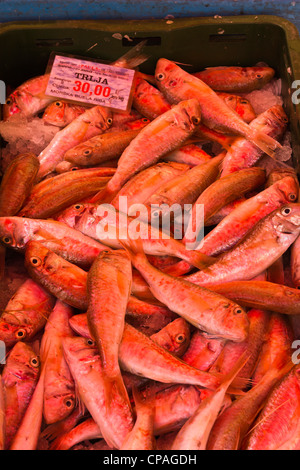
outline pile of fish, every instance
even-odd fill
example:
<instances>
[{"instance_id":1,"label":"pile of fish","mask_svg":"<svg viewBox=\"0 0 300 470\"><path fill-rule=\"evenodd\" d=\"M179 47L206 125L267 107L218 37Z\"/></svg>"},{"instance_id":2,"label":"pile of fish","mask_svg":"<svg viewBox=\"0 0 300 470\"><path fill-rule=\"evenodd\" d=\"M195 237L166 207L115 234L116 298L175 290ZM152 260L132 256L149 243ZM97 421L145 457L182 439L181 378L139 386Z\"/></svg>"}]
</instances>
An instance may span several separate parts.
<instances>
[{"instance_id":1,"label":"pile of fish","mask_svg":"<svg viewBox=\"0 0 300 470\"><path fill-rule=\"evenodd\" d=\"M0 187L1 293L0 340L5 346L0 385L0 449L17 450L113 449L117 450L267 450L300 449L300 366L294 341L300 336L300 211L298 179L294 167L275 158L288 128L288 118L281 104L276 104L257 116L246 94L270 85L276 72L270 67L217 67L191 73L183 66L161 57L152 76L137 72L131 112L120 112L99 106L88 107L45 96L48 75L31 78L12 92L3 108L1 128L36 119L56 131L40 153L11 154L11 161L6 165ZM17 262L24 270L12 293L5 282ZM169 207L173 207L171 234L167 236L163 222ZM196 224L197 207L203 207L202 225ZM187 224L179 217L190 206ZM120 58L114 65L133 66Z\"/></svg>"}]
</instances>

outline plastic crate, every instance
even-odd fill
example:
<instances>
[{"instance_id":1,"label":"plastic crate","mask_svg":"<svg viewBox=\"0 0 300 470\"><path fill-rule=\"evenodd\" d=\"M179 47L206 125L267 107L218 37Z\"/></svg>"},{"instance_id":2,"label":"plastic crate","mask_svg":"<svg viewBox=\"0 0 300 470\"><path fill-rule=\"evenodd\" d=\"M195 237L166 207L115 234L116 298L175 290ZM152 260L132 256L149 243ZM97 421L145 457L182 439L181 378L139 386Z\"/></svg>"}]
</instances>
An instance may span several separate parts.
<instances>
[{"instance_id":1,"label":"plastic crate","mask_svg":"<svg viewBox=\"0 0 300 470\"><path fill-rule=\"evenodd\" d=\"M106 21L76 21L26 22L4 23L0 25L0 78L8 85L15 87L27 79L45 72L49 56L52 51L73 54L112 61L117 58L138 41L147 38L146 52L151 58L141 66L141 71L153 73L157 59L163 57L183 63L193 65L187 69L192 72L209 66L226 65L250 66L262 61L274 68L277 76L282 79L283 87L282 91L285 109L289 117L295 166L299 171L300 163L300 106L293 103L291 97L293 92L292 85L294 80L300 79L300 46L299 33L294 25L281 17L259 15L261 16L249 16L190 18L156 20Z\"/></svg>"}]
</instances>

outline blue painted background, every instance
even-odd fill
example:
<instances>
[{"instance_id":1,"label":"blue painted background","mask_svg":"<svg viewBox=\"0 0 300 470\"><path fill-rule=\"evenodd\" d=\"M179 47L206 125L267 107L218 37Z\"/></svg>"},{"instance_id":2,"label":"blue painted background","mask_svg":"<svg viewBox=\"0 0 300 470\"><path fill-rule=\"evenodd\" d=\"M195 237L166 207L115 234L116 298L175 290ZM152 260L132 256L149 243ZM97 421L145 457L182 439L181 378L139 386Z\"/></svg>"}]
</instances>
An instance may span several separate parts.
<instances>
[{"instance_id":1,"label":"blue painted background","mask_svg":"<svg viewBox=\"0 0 300 470\"><path fill-rule=\"evenodd\" d=\"M239 15L243 14L254 15L266 14L282 16L295 24L300 32L300 0L249 0L238 0L233 1L221 0L107 0L102 1L94 0L0 0L0 21L43 20L70 19L139 19L164 18L169 15L177 18L181 17L227 15Z\"/></svg>"}]
</instances>

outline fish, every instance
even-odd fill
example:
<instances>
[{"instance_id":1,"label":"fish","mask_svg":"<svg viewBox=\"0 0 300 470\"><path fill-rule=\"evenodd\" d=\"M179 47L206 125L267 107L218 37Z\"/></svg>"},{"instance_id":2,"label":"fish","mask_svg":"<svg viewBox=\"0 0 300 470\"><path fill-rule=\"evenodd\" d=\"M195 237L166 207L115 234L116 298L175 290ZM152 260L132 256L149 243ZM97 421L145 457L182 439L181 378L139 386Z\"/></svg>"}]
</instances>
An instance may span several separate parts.
<instances>
[{"instance_id":1,"label":"fish","mask_svg":"<svg viewBox=\"0 0 300 470\"><path fill-rule=\"evenodd\" d=\"M249 100L244 97L239 96L239 95L222 92L215 93L226 102L225 103L237 113L245 122L249 124L252 120L256 118L256 114Z\"/></svg>"},{"instance_id":2,"label":"fish","mask_svg":"<svg viewBox=\"0 0 300 470\"><path fill-rule=\"evenodd\" d=\"M222 252L227 251L235 245L254 227L256 223L277 208L289 203L297 201L298 188L293 177L287 176L252 197L247 199L230 212L222 221L205 236L201 245L201 252L211 256L216 256Z\"/></svg>"},{"instance_id":3,"label":"fish","mask_svg":"<svg viewBox=\"0 0 300 470\"><path fill-rule=\"evenodd\" d=\"M50 218L61 211L73 204L81 201L95 194L100 189L105 187L110 178L111 177L104 177L96 175L90 175L89 180L79 181L74 180L70 184L65 186L62 188L55 188L55 181L53 186L49 192L43 195L38 201L38 197L32 197L31 202L24 206L18 214L19 216L24 217L42 219Z\"/></svg>"},{"instance_id":4,"label":"fish","mask_svg":"<svg viewBox=\"0 0 300 470\"><path fill-rule=\"evenodd\" d=\"M77 444L83 441L91 439L98 439L102 438L102 434L98 425L92 418L89 418L79 424L68 431L57 437L51 445L49 450L68 450Z\"/></svg>"},{"instance_id":5,"label":"fish","mask_svg":"<svg viewBox=\"0 0 300 470\"><path fill-rule=\"evenodd\" d=\"M64 156L64 160L65 160L75 165L88 166L93 166L108 161L113 158L119 158L123 152L130 143L140 132L143 127L147 125L150 121L145 119L144 125L137 129L129 130L119 131L97 135L75 146L67 151Z\"/></svg>"},{"instance_id":6,"label":"fish","mask_svg":"<svg viewBox=\"0 0 300 470\"><path fill-rule=\"evenodd\" d=\"M145 202L145 205L148 206L149 216L152 219L161 208L162 214L158 213L158 217L163 217L164 213L163 204L166 204L166 212L169 212L171 207L176 204L177 210L180 214L185 204L193 204L198 198L217 178L219 174L219 168L225 155L221 154L207 161L206 163L195 166L186 172L161 185ZM174 210L174 218L177 214Z\"/></svg>"},{"instance_id":7,"label":"fish","mask_svg":"<svg viewBox=\"0 0 300 470\"><path fill-rule=\"evenodd\" d=\"M151 335L151 339L162 347L178 357L182 357L186 351L189 346L190 338L190 326L188 322L182 318L177 318L169 323L163 328L156 333Z\"/></svg>"},{"instance_id":8,"label":"fish","mask_svg":"<svg viewBox=\"0 0 300 470\"><path fill-rule=\"evenodd\" d=\"M240 305L250 308L255 308L267 310L287 315L298 315L300 312L300 295L297 289L291 287L278 284L264 280L250 280L248 281L238 281L226 282L209 286L209 289L213 290L235 301Z\"/></svg>"},{"instance_id":9,"label":"fish","mask_svg":"<svg viewBox=\"0 0 300 470\"><path fill-rule=\"evenodd\" d=\"M198 206L203 206L203 222L204 224L224 206L236 200L239 196L249 192L263 185L266 178L265 170L257 167L255 168L244 169L222 178L220 178L210 184L199 196L195 202L192 211L188 225L185 232L184 241L190 244L194 243L197 244L199 229L197 226L197 219L196 215ZM200 248L202 244L200 239Z\"/></svg>"},{"instance_id":10,"label":"fish","mask_svg":"<svg viewBox=\"0 0 300 470\"><path fill-rule=\"evenodd\" d=\"M125 438L133 427L133 417L130 409L125 404L123 400L119 400L119 396L115 394L110 398L113 402L109 408L110 413L107 413L106 403L105 382L99 352L93 340L78 337L64 337L63 344L64 355L76 384L76 389L80 398L98 425L107 443L112 447L120 448Z\"/></svg>"},{"instance_id":11,"label":"fish","mask_svg":"<svg viewBox=\"0 0 300 470\"><path fill-rule=\"evenodd\" d=\"M45 74L27 80L15 89L8 97L5 104L3 106L3 118L5 121L15 114L19 114L23 116L30 117L34 116L44 109L48 104L52 102L54 98L46 96L45 93L49 78L49 74Z\"/></svg>"},{"instance_id":12,"label":"fish","mask_svg":"<svg viewBox=\"0 0 300 470\"><path fill-rule=\"evenodd\" d=\"M185 71L173 62L161 57L157 62L155 72L155 77L158 87L171 103L177 103L182 100L191 99L196 99L200 105L201 111L201 122L208 127L222 132L241 136L252 142L270 156L273 157L275 149L281 147L277 141L263 133L252 128L245 122L240 117L237 113L227 106L225 102L206 84L201 80Z\"/></svg>"},{"instance_id":13,"label":"fish","mask_svg":"<svg viewBox=\"0 0 300 470\"><path fill-rule=\"evenodd\" d=\"M43 415L43 406L44 384L45 370L43 367L43 363L41 363L41 369L39 378L31 398L20 425L12 440L9 450L36 450L40 433Z\"/></svg>"},{"instance_id":14,"label":"fish","mask_svg":"<svg viewBox=\"0 0 300 470\"><path fill-rule=\"evenodd\" d=\"M258 222L250 232L236 245L228 251L220 255L217 261L210 266L199 271L194 274L187 275L183 278L200 286L205 286L233 281L245 281L251 279L266 269L288 249L298 236L300 232L300 205L296 203L290 203L275 210Z\"/></svg>"},{"instance_id":15,"label":"fish","mask_svg":"<svg viewBox=\"0 0 300 470\"><path fill-rule=\"evenodd\" d=\"M112 248L120 249L122 246L120 241L129 238L137 238L141 241L144 250L146 254L151 255L162 256L167 255L183 259L192 265L200 269L215 262L215 258L204 255L199 251L194 251L186 248L184 244L179 240L172 237L172 235L157 228L157 224L150 225L143 221L141 213L137 218L127 216L127 211L126 207L121 211L116 211L114 207L110 204L91 205L90 203L74 204L69 211L64 211L66 212L58 219L86 235ZM146 217L146 207L144 213Z\"/></svg>"},{"instance_id":16,"label":"fish","mask_svg":"<svg viewBox=\"0 0 300 470\"><path fill-rule=\"evenodd\" d=\"M0 188L0 216L4 216L6 215L13 216L19 212L30 193L36 178L39 168L39 162L37 158L34 154L29 153L20 155L13 159L6 169L2 178Z\"/></svg>"},{"instance_id":17,"label":"fish","mask_svg":"<svg viewBox=\"0 0 300 470\"><path fill-rule=\"evenodd\" d=\"M136 420L133 429L129 432L122 445L120 450L153 450L156 448L156 444L154 436L154 423L155 401L154 399L149 399L143 400L141 393L137 389L133 389L133 396L135 404L136 416Z\"/></svg>"},{"instance_id":18,"label":"fish","mask_svg":"<svg viewBox=\"0 0 300 470\"><path fill-rule=\"evenodd\" d=\"M126 249L130 255L134 267L139 270L146 282L147 282L152 293L156 298L170 309L198 328L216 336L239 342L244 340L247 337L249 324L245 311L237 304L231 302L226 298L222 296L216 296L209 290L188 282L181 278L175 278L162 272L151 266L146 257L140 244L136 242L126 240L122 240L122 244Z\"/></svg>"},{"instance_id":19,"label":"fish","mask_svg":"<svg viewBox=\"0 0 300 470\"><path fill-rule=\"evenodd\" d=\"M162 435L173 429L177 431L181 426L193 413L198 407L200 402L208 396L211 392L205 389L201 389L190 385L173 385L155 394L154 434L157 436ZM96 422L92 418L88 418L69 431L58 437L52 444L50 450L67 450L75 445L88 439L97 439L102 437L100 429Z\"/></svg>"},{"instance_id":20,"label":"fish","mask_svg":"<svg viewBox=\"0 0 300 470\"><path fill-rule=\"evenodd\" d=\"M88 109L80 115L64 128L57 132L45 149L38 155L40 166L37 178L39 181L54 170L58 163L62 161L66 151L82 142L82 141L87 140L96 135L105 132L113 124L111 109L100 106L95 106Z\"/></svg>"},{"instance_id":21,"label":"fish","mask_svg":"<svg viewBox=\"0 0 300 470\"><path fill-rule=\"evenodd\" d=\"M164 349L142 333L137 330L129 324L125 324L123 339L120 346L119 355L120 365L122 369L128 372L154 380L165 383L176 383L198 385L209 389L213 389L217 388L220 379L212 374L195 369L187 364Z\"/></svg>"},{"instance_id":22,"label":"fish","mask_svg":"<svg viewBox=\"0 0 300 470\"><path fill-rule=\"evenodd\" d=\"M215 67L208 67L201 71L195 73L193 74L215 90L232 93L248 93L254 90L260 89L270 82L275 75L275 71L272 67L265 66L243 67L233 66L219 66Z\"/></svg>"},{"instance_id":23,"label":"fish","mask_svg":"<svg viewBox=\"0 0 300 470\"><path fill-rule=\"evenodd\" d=\"M46 439L49 442L54 441L55 439L73 429L84 416L86 410L79 406L75 406L74 410L67 417L60 421L51 424L45 427L40 436L42 439Z\"/></svg>"},{"instance_id":24,"label":"fish","mask_svg":"<svg viewBox=\"0 0 300 470\"><path fill-rule=\"evenodd\" d=\"M192 334L190 343L186 351L182 357L183 361L200 370L208 371L213 364L221 353L227 341L222 338L215 338L215 337L197 329Z\"/></svg>"},{"instance_id":25,"label":"fish","mask_svg":"<svg viewBox=\"0 0 300 470\"><path fill-rule=\"evenodd\" d=\"M117 411L112 409L118 402L118 409L123 407L122 416L127 409L126 421L134 420L129 399L122 377L119 364L119 350L124 330L126 309L131 290L131 263L128 255L123 249L109 252L104 252L97 257L89 270L87 278L87 296L88 300L87 319L89 328L99 351L104 392L104 415L116 415ZM114 422L111 422L109 432L103 431L104 439L109 442L118 442L118 429L114 429ZM120 422L117 417L115 422Z\"/></svg>"},{"instance_id":26,"label":"fish","mask_svg":"<svg viewBox=\"0 0 300 470\"><path fill-rule=\"evenodd\" d=\"M48 319L41 342L40 353L45 369L45 382L43 415L46 423L51 424L64 419L73 411L76 402L75 391L75 384L63 355L62 344L62 338L66 336L72 336L73 332L69 324L69 320L74 313L72 308L60 301L57 301Z\"/></svg>"},{"instance_id":27,"label":"fish","mask_svg":"<svg viewBox=\"0 0 300 470\"><path fill-rule=\"evenodd\" d=\"M46 124L53 125L62 128L71 123L75 119L86 111L86 107L78 104L70 103L64 100L56 100L48 105L45 110L43 114L42 118Z\"/></svg>"},{"instance_id":28,"label":"fish","mask_svg":"<svg viewBox=\"0 0 300 470\"><path fill-rule=\"evenodd\" d=\"M245 138L239 137L233 143L227 153L222 164L221 178L227 175L242 169L254 166L257 163L264 153L264 151ZM288 118L282 106L276 105L270 108L256 117L249 125L250 128L258 132L262 132L275 139L280 140L282 137L287 127Z\"/></svg>"},{"instance_id":29,"label":"fish","mask_svg":"<svg viewBox=\"0 0 300 470\"><path fill-rule=\"evenodd\" d=\"M42 286L46 290L58 299L70 305L81 310L85 310L87 302L87 288L86 284L87 274L84 270L66 260L36 241L29 241L26 246L25 259L25 265L31 277Z\"/></svg>"},{"instance_id":30,"label":"fish","mask_svg":"<svg viewBox=\"0 0 300 470\"><path fill-rule=\"evenodd\" d=\"M145 79L138 77L136 81L136 86L133 98L133 106L143 115L152 120L153 120L164 113L170 110L172 106L168 101L161 91L151 84ZM225 148L229 148L233 138L230 137L212 130L200 123L193 136L200 141L207 140L220 143ZM172 154L177 151L176 150L172 152Z\"/></svg>"},{"instance_id":31,"label":"fish","mask_svg":"<svg viewBox=\"0 0 300 470\"><path fill-rule=\"evenodd\" d=\"M39 377L40 367L40 361L39 357L34 351L30 345L24 342L18 342L12 348L7 358L2 374L2 378L3 392L5 404L4 410L5 432L5 439L4 446L7 450L9 448L12 440L16 433L28 406L37 383Z\"/></svg>"},{"instance_id":32,"label":"fish","mask_svg":"<svg viewBox=\"0 0 300 470\"><path fill-rule=\"evenodd\" d=\"M49 219L35 219L15 216L13 217L0 217L0 241L5 247L13 249L21 253L25 253L27 243L31 241L37 241L47 248L71 262L84 269L88 269L101 251L110 249L108 247L61 222Z\"/></svg>"},{"instance_id":33,"label":"fish","mask_svg":"<svg viewBox=\"0 0 300 470\"><path fill-rule=\"evenodd\" d=\"M172 445L172 450L205 450L210 432L216 420L224 402L226 391L236 376L247 360L247 355L242 355L236 362L229 373L227 374L219 388L203 401L195 412L185 423L179 431Z\"/></svg>"},{"instance_id":34,"label":"fish","mask_svg":"<svg viewBox=\"0 0 300 470\"><path fill-rule=\"evenodd\" d=\"M129 179L129 180L116 195L110 203L118 210L120 210L120 197L127 197L128 214L130 215L131 211L130 210L131 206L137 204L142 204L159 188L166 182L172 180L176 177L187 172L190 167L186 164L174 162L160 162L141 171Z\"/></svg>"},{"instance_id":35,"label":"fish","mask_svg":"<svg viewBox=\"0 0 300 470\"><path fill-rule=\"evenodd\" d=\"M50 295L38 284L31 279L27 278L16 291L7 304L1 314L0 321L0 339L5 342L6 347L10 347L14 345L19 341L28 341L32 339L36 333L42 330L52 310L54 303L54 298Z\"/></svg>"},{"instance_id":36,"label":"fish","mask_svg":"<svg viewBox=\"0 0 300 470\"><path fill-rule=\"evenodd\" d=\"M133 99L132 103L134 108L144 116L151 120L153 120L162 114L170 110L171 106L160 91L146 80L140 77L137 77L134 90Z\"/></svg>"},{"instance_id":37,"label":"fish","mask_svg":"<svg viewBox=\"0 0 300 470\"><path fill-rule=\"evenodd\" d=\"M174 150L163 157L163 160L167 162L175 162L189 165L191 167L199 165L205 163L213 157L206 152L196 144L188 144Z\"/></svg>"},{"instance_id":38,"label":"fish","mask_svg":"<svg viewBox=\"0 0 300 470\"><path fill-rule=\"evenodd\" d=\"M298 428L299 418L299 365L296 364L276 385L269 395L263 408L243 442L242 448L246 450L274 450L278 449L291 439Z\"/></svg>"},{"instance_id":39,"label":"fish","mask_svg":"<svg viewBox=\"0 0 300 470\"><path fill-rule=\"evenodd\" d=\"M117 170L113 177L104 190L91 198L90 202L110 202L117 193L128 180L136 173L158 162L161 157L176 148L182 146L193 133L201 121L201 114L199 104L195 99L182 101L168 111L159 116L141 130L137 136L131 142L123 152L118 162Z\"/></svg>"},{"instance_id":40,"label":"fish","mask_svg":"<svg viewBox=\"0 0 300 470\"><path fill-rule=\"evenodd\" d=\"M270 316L268 328L266 332L264 340L252 377L252 383L255 384L259 383L271 368L278 362L283 364L288 364L292 355L291 347L293 339L292 331L290 326L283 315L272 312Z\"/></svg>"},{"instance_id":41,"label":"fish","mask_svg":"<svg viewBox=\"0 0 300 470\"><path fill-rule=\"evenodd\" d=\"M151 335L147 334L146 336L150 336L150 339L160 346L174 355L180 357L184 354L189 344L190 334L190 325L183 318L177 318ZM78 334L86 338L90 338L94 340L94 337L89 327L86 314L77 314L70 319L70 327ZM136 329L145 334L140 328L134 327ZM126 322L130 324L128 321L128 312L127 315Z\"/></svg>"},{"instance_id":42,"label":"fish","mask_svg":"<svg viewBox=\"0 0 300 470\"><path fill-rule=\"evenodd\" d=\"M241 444L253 422L257 414L260 410L268 396L274 387L287 372L287 368L279 363L272 365L261 380L243 396L234 401L216 420L210 434L207 446L207 450L236 450L241 449ZM276 427L281 427L277 425Z\"/></svg>"},{"instance_id":43,"label":"fish","mask_svg":"<svg viewBox=\"0 0 300 470\"><path fill-rule=\"evenodd\" d=\"M235 343L228 341L224 346L221 352L216 360L208 370L212 372L218 372L224 375L228 374L240 356L244 354L247 355L248 360L237 374L237 377L243 377L248 386L258 359L267 331L270 317L270 313L263 310L255 309L251 309L246 313L249 321L249 332L247 337L243 342Z\"/></svg>"}]
</instances>

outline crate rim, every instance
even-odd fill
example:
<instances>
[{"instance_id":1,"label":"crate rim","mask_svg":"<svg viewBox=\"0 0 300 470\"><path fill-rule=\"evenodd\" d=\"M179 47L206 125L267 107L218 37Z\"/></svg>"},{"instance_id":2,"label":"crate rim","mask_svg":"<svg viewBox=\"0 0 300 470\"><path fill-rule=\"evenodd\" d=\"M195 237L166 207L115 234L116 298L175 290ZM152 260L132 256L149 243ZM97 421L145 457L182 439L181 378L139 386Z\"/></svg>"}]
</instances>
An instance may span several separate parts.
<instances>
[{"instance_id":1,"label":"crate rim","mask_svg":"<svg viewBox=\"0 0 300 470\"><path fill-rule=\"evenodd\" d=\"M163 24L170 30L195 25L195 26L211 24L221 25L230 24L247 24L251 23L262 24L271 24L283 28L289 40L300 40L300 34L294 23L280 16L272 15L246 15L226 16L216 15L214 16L183 17L177 18L145 19L122 20L120 19L109 19L105 20L101 19L97 20L84 19L80 20L65 19L51 20L28 20L5 22L0 22L0 31L4 30L24 28L37 28L41 26L52 26L64 28L67 24L72 27L93 27L93 29L103 28L105 30L111 30L112 27L118 27L124 30L131 31L140 25L143 31L156 29L160 29Z\"/></svg>"}]
</instances>

